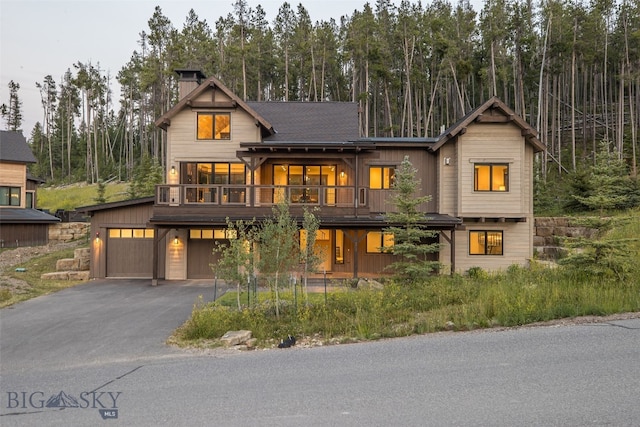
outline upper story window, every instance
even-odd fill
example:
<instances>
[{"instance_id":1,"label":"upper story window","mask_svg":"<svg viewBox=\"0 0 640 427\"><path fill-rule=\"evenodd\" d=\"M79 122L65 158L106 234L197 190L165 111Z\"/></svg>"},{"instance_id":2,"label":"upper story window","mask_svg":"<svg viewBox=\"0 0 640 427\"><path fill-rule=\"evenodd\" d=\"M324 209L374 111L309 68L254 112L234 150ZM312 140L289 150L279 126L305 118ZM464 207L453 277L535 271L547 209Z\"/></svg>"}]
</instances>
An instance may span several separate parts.
<instances>
[{"instance_id":1,"label":"upper story window","mask_svg":"<svg viewBox=\"0 0 640 427\"><path fill-rule=\"evenodd\" d=\"M486 191L505 192L509 190L509 168L508 164L476 164L474 166L474 191Z\"/></svg>"},{"instance_id":2,"label":"upper story window","mask_svg":"<svg viewBox=\"0 0 640 427\"><path fill-rule=\"evenodd\" d=\"M369 171L369 189L389 189L393 186L395 179L395 166L370 166Z\"/></svg>"},{"instance_id":3,"label":"upper story window","mask_svg":"<svg viewBox=\"0 0 640 427\"><path fill-rule=\"evenodd\" d=\"M29 190L26 194L25 207L28 209L33 209L34 207L34 192L29 192Z\"/></svg>"},{"instance_id":4,"label":"upper story window","mask_svg":"<svg viewBox=\"0 0 640 427\"><path fill-rule=\"evenodd\" d=\"M369 231L366 236L366 253L390 253L394 245L394 238L393 234L376 231Z\"/></svg>"},{"instance_id":5,"label":"upper story window","mask_svg":"<svg viewBox=\"0 0 640 427\"><path fill-rule=\"evenodd\" d=\"M469 231L469 255L503 255L503 231Z\"/></svg>"},{"instance_id":6,"label":"upper story window","mask_svg":"<svg viewBox=\"0 0 640 427\"><path fill-rule=\"evenodd\" d=\"M246 183L246 169L244 163L228 163L183 163L183 177L182 182L186 184L240 184L242 185Z\"/></svg>"},{"instance_id":7,"label":"upper story window","mask_svg":"<svg viewBox=\"0 0 640 427\"><path fill-rule=\"evenodd\" d=\"M321 191L324 191L323 196L325 204L333 204L336 200L336 189L335 191L337 166L335 165L312 165L290 164L273 164L273 184L277 186L291 186L287 195L281 188L274 192L273 197L274 203L278 203L288 196L293 203L318 203L320 200ZM327 186L327 188L321 190L319 186Z\"/></svg>"},{"instance_id":8,"label":"upper story window","mask_svg":"<svg viewBox=\"0 0 640 427\"><path fill-rule=\"evenodd\" d=\"M197 140L230 140L230 113L197 113Z\"/></svg>"},{"instance_id":9,"label":"upper story window","mask_svg":"<svg viewBox=\"0 0 640 427\"><path fill-rule=\"evenodd\" d=\"M0 186L0 206L21 206L21 188L19 187Z\"/></svg>"}]
</instances>

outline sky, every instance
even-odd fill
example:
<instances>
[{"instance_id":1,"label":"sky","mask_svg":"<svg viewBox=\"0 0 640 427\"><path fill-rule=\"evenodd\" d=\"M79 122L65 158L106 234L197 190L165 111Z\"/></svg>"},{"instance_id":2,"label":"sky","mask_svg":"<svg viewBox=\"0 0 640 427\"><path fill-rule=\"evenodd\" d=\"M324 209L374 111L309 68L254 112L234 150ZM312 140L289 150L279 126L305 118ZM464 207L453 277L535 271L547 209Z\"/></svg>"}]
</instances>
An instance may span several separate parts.
<instances>
[{"instance_id":1,"label":"sky","mask_svg":"<svg viewBox=\"0 0 640 427\"><path fill-rule=\"evenodd\" d=\"M116 79L117 72L129 61L134 50L139 50L138 40L140 32L148 30L148 21L152 16L156 5L160 6L164 15L169 18L174 27L180 30L190 9L194 9L199 18L206 21L211 29L215 31L215 23L219 17L232 13L234 0L100 0L0 0L0 104L9 102L8 83L12 80L20 85L18 95L22 102L23 122L23 133L28 139L36 121L42 122L42 108L39 90L35 86L36 82L42 82L49 73L58 85L67 69L73 70L73 64L77 62L99 64L104 74L108 72L112 79L112 96L117 106L120 92ZM343 15L351 16L354 10L362 10L366 0L287 0L294 11L301 2L309 13L312 22L334 18L337 23ZM253 10L259 3L265 11L268 22L272 23L285 0L246 0ZM481 8L484 0L475 0L470 2L477 13ZM430 4L430 0L422 0L423 5ZM0 128L5 129L5 123L1 120ZM375 0L368 0L371 5L375 5ZM401 0L394 0L395 5Z\"/></svg>"}]
</instances>

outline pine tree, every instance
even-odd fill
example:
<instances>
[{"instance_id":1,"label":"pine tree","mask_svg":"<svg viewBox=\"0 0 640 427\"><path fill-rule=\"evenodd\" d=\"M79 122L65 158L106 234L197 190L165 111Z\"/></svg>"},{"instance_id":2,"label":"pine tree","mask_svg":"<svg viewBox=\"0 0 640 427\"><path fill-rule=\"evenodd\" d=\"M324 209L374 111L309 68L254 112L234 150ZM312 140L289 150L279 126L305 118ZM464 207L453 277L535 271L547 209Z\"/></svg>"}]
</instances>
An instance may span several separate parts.
<instances>
[{"instance_id":1,"label":"pine tree","mask_svg":"<svg viewBox=\"0 0 640 427\"><path fill-rule=\"evenodd\" d=\"M438 243L434 243L434 238L438 235L437 231L428 229L427 223L428 219L419 209L421 205L431 200L431 196L415 196L420 190L420 181L417 177L417 170L413 168L408 156L405 156L399 169L395 171L395 182L393 186L394 193L391 198L391 203L396 207L396 211L387 213L386 219L391 225L384 229L384 233L393 234L394 243L391 251L398 259L387 267L394 272L397 279L410 283L414 283L430 274L439 267L440 262L429 259L429 255L438 252L440 248Z\"/></svg>"},{"instance_id":2,"label":"pine tree","mask_svg":"<svg viewBox=\"0 0 640 427\"><path fill-rule=\"evenodd\" d=\"M602 142L598 153L596 153L596 161L587 174L587 181L588 189L585 194L577 194L573 196L580 203L590 209L595 209L599 210L601 215L608 209L612 209L629 207L633 193L632 189L633 185L625 161L619 159L617 154L609 151L608 143Z\"/></svg>"},{"instance_id":3,"label":"pine tree","mask_svg":"<svg viewBox=\"0 0 640 427\"><path fill-rule=\"evenodd\" d=\"M19 97L18 92L20 88L20 85L11 80L8 85L10 93L8 105L3 103L0 107L0 114L5 121L7 130L14 131L18 131L22 124L22 102Z\"/></svg>"}]
</instances>

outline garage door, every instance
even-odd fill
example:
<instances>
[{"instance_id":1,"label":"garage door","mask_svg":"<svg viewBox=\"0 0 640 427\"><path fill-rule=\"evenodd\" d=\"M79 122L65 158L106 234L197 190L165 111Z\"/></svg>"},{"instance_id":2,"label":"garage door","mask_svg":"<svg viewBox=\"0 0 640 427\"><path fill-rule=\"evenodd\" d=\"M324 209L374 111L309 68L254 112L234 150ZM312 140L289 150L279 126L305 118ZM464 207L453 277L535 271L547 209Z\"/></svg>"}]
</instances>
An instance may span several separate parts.
<instances>
[{"instance_id":1,"label":"garage door","mask_svg":"<svg viewBox=\"0 0 640 427\"><path fill-rule=\"evenodd\" d=\"M153 256L153 229L119 229L109 229L107 245L107 277L118 278L152 278Z\"/></svg>"},{"instance_id":2,"label":"garage door","mask_svg":"<svg viewBox=\"0 0 640 427\"><path fill-rule=\"evenodd\" d=\"M213 255L214 240L204 239L190 239L188 245L187 277L190 279L213 279L214 275L210 265L220 256L217 254Z\"/></svg>"}]
</instances>

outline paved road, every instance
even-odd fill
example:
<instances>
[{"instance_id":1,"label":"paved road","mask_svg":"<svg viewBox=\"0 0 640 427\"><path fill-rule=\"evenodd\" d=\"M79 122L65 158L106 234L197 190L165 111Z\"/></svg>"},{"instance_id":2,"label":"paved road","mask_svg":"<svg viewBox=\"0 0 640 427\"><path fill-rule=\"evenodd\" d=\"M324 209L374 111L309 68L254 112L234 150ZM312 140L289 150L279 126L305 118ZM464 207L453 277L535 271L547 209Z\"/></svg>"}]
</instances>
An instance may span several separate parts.
<instances>
[{"instance_id":1,"label":"paved road","mask_svg":"<svg viewBox=\"0 0 640 427\"><path fill-rule=\"evenodd\" d=\"M74 290L87 296L65 291L0 314L2 322L2 374L0 388L0 424L4 426L48 425L223 426L515 426L640 426L640 319L568 326L526 328L503 331L438 334L377 342L306 349L298 348L230 354L185 353L162 346L165 336L189 314L190 306L180 313L168 307L188 293L194 298L200 293L191 287L121 288L122 298L112 303L117 315L102 325L91 320L100 291L91 286ZM31 339L21 342L12 331L17 322L32 316L50 318L49 341L43 346ZM75 298L86 306L76 339L56 340L58 331L81 321L63 311L45 313L53 307ZM51 397L75 398L79 408L46 408L46 401ZM92 328L108 330L109 342L120 333L130 337L104 345L90 333ZM132 310L118 307L132 302L135 309L144 312L147 299L154 309L136 316L141 324L126 320ZM85 340L100 351L88 350L89 358L80 355ZM20 343L24 350L4 354ZM174 326L163 318L174 316ZM29 349L39 348L39 354L31 355Z\"/></svg>"}]
</instances>

